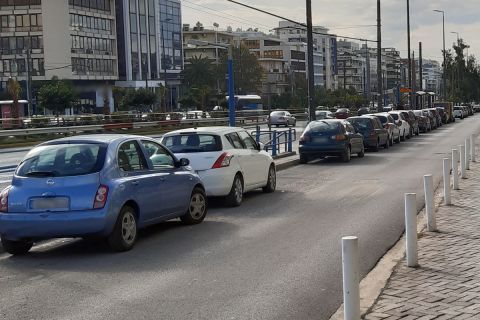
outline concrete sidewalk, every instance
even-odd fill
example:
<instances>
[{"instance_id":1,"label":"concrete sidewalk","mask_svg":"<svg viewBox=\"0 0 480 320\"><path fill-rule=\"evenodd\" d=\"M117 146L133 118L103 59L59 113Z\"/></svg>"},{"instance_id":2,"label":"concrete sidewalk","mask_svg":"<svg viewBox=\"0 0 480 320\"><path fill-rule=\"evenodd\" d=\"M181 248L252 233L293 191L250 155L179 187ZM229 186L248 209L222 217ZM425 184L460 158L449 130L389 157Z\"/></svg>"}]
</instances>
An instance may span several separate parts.
<instances>
[{"instance_id":1,"label":"concrete sidewalk","mask_svg":"<svg viewBox=\"0 0 480 320\"><path fill-rule=\"evenodd\" d=\"M405 257L395 267L386 286L371 308L363 318L371 320L382 319L392 320L397 319L409 320L414 319L443 319L480 319L480 162L470 164L471 171L467 171L468 180L460 179L460 191L452 191L452 206L440 205L437 212L437 221L439 232L433 233L425 231L419 234L419 267L415 269L406 267Z\"/></svg>"}]
</instances>

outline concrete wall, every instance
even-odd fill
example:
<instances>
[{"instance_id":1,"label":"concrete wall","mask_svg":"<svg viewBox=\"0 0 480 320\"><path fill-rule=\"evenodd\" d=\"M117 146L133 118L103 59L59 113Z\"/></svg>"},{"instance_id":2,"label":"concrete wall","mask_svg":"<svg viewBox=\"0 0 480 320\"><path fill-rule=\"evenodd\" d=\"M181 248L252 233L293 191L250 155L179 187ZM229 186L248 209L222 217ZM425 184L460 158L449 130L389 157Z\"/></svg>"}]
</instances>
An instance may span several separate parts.
<instances>
[{"instance_id":1,"label":"concrete wall","mask_svg":"<svg viewBox=\"0 0 480 320\"><path fill-rule=\"evenodd\" d=\"M44 53L46 74L45 75L47 80L54 76L60 77L60 79L72 77L72 67L68 67L55 70L50 70L48 69L63 67L71 64L71 43L69 26L70 22L68 5L68 1L50 0L42 0L43 29Z\"/></svg>"}]
</instances>

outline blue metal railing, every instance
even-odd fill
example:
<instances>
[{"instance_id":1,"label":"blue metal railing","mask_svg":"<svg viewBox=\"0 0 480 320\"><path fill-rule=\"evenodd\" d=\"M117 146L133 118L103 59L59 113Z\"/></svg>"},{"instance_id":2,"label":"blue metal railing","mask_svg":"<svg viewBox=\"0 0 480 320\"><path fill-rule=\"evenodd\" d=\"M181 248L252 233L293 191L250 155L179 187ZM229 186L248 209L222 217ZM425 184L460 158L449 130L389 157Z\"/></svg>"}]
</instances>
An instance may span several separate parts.
<instances>
[{"instance_id":1,"label":"blue metal railing","mask_svg":"<svg viewBox=\"0 0 480 320\"><path fill-rule=\"evenodd\" d=\"M297 134L295 129L290 128L285 130L261 130L260 126L257 126L255 131L251 133L255 136L257 143L262 142L266 151L271 152L272 156L277 156L283 153L289 153L293 151L293 142L296 141Z\"/></svg>"}]
</instances>

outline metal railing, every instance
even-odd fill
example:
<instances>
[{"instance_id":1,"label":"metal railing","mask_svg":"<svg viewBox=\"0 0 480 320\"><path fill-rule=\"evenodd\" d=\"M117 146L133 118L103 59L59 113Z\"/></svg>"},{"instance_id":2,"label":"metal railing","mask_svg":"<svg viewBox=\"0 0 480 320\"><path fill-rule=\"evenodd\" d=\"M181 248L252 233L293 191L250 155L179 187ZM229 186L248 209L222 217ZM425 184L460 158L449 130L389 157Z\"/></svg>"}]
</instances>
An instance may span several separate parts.
<instances>
[{"instance_id":1,"label":"metal railing","mask_svg":"<svg viewBox=\"0 0 480 320\"><path fill-rule=\"evenodd\" d=\"M283 130L262 130L258 125L255 131L252 132L252 135L254 135L257 143L263 143L266 151L271 152L272 156L275 157L280 155L283 153L289 153L293 152L293 143L297 138L296 129L290 128Z\"/></svg>"}]
</instances>

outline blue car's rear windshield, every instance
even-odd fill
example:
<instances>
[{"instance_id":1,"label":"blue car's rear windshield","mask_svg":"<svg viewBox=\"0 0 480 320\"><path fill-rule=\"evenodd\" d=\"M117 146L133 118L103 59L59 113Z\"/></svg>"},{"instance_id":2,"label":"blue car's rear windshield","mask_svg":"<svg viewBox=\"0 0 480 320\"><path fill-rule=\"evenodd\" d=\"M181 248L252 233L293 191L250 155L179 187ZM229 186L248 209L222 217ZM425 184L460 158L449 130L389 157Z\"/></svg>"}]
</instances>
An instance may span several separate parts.
<instances>
[{"instance_id":1,"label":"blue car's rear windshield","mask_svg":"<svg viewBox=\"0 0 480 320\"><path fill-rule=\"evenodd\" d=\"M103 167L105 160L107 145L99 144L75 143L69 144L58 144L39 146L30 151L17 169L16 175L24 177L60 177L85 175L99 172Z\"/></svg>"},{"instance_id":2,"label":"blue car's rear windshield","mask_svg":"<svg viewBox=\"0 0 480 320\"><path fill-rule=\"evenodd\" d=\"M174 153L188 153L211 152L215 152L222 151L222 145L220 136L216 135L206 134L199 134L194 133L190 134L181 134L165 137L162 139L162 144L168 148Z\"/></svg>"}]
</instances>

